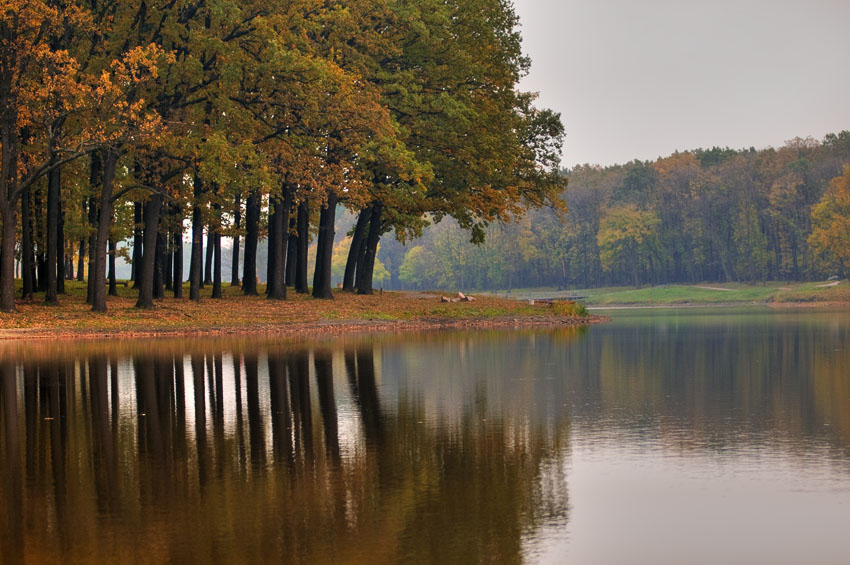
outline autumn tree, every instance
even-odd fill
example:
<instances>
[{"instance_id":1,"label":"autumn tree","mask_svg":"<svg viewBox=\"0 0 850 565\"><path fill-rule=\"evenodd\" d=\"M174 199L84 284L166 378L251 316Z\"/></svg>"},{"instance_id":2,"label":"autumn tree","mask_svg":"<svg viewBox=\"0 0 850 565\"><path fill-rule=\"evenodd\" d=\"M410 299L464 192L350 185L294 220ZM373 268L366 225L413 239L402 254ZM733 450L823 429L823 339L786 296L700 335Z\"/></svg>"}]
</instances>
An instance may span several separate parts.
<instances>
[{"instance_id":1,"label":"autumn tree","mask_svg":"<svg viewBox=\"0 0 850 565\"><path fill-rule=\"evenodd\" d=\"M821 257L830 268L837 268L842 276L850 275L850 167L846 167L842 176L837 177L830 182L829 187L820 201L814 208L812 212L813 231L807 240L817 254Z\"/></svg>"}]
</instances>

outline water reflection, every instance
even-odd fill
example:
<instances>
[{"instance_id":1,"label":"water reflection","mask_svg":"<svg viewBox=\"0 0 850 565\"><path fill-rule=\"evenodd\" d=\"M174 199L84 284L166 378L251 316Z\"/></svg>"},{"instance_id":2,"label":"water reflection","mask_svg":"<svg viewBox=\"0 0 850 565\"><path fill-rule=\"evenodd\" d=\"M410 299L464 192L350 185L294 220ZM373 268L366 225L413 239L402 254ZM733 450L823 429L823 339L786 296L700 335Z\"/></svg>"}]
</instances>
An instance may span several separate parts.
<instances>
[{"instance_id":1,"label":"water reflection","mask_svg":"<svg viewBox=\"0 0 850 565\"><path fill-rule=\"evenodd\" d=\"M152 561L280 559L309 562L426 560L521 561L522 534L543 519L566 519L566 484L553 489L562 502L554 507L542 500L543 462L560 456L547 423L528 427L521 412L490 411L487 404L470 405L461 419L450 425L440 410L430 413L415 395L385 398L381 392L383 345L366 341L340 349L324 343L313 347L231 344L226 348L171 345L144 351L127 348L51 352L37 362L35 353L2 360L2 499L5 511L2 527L2 562L70 560L94 561L141 555Z\"/></svg>"},{"instance_id":2,"label":"water reflection","mask_svg":"<svg viewBox=\"0 0 850 565\"><path fill-rule=\"evenodd\" d=\"M464 562L494 561L659 562L842 562L844 538L840 525L850 520L850 317L847 313L789 314L656 313L621 315L616 322L586 330L458 333L352 338L298 344L252 339L158 342L9 345L0 348L0 521L0 561L114 561L140 555L151 561L293 561L308 562L393 561Z\"/></svg>"}]
</instances>

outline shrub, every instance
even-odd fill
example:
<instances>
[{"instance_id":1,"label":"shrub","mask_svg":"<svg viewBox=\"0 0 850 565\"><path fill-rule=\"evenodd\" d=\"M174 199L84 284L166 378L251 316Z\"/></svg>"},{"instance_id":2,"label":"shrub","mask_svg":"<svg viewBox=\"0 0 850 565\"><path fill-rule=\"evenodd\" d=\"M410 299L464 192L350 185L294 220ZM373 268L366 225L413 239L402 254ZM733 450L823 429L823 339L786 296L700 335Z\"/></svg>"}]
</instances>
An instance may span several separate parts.
<instances>
[{"instance_id":1,"label":"shrub","mask_svg":"<svg viewBox=\"0 0 850 565\"><path fill-rule=\"evenodd\" d=\"M573 317L587 317L589 314L585 304L572 301L555 301L551 306L554 313L558 315Z\"/></svg>"}]
</instances>

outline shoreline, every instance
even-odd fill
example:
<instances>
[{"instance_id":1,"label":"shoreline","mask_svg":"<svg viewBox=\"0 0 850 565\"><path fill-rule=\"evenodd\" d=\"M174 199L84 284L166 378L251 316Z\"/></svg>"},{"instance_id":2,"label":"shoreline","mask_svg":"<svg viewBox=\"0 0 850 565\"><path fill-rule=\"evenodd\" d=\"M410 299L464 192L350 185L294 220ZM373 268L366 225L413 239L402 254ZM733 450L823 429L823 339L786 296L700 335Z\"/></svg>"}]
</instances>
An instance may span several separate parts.
<instances>
[{"instance_id":1,"label":"shoreline","mask_svg":"<svg viewBox=\"0 0 850 565\"><path fill-rule=\"evenodd\" d=\"M406 320L343 320L313 321L302 323L289 323L271 326L232 326L172 329L158 328L147 330L132 329L120 330L62 330L51 328L26 328L0 329L0 342L57 340L68 341L84 341L190 337L259 336L266 337L303 335L313 337L345 334L349 335L362 334L397 333L453 330L552 327L577 327L594 325L612 320L609 316L591 315L585 318L556 316L509 316L464 318L425 318Z\"/></svg>"},{"instance_id":2,"label":"shoreline","mask_svg":"<svg viewBox=\"0 0 850 565\"><path fill-rule=\"evenodd\" d=\"M787 309L808 308L818 309L827 308L850 308L850 302L842 301L813 301L771 302L759 301L757 302L676 303L640 304L609 304L597 305L593 304L587 305L587 309L592 311L605 310L664 309L691 308L695 309L704 308L756 307L762 307L778 309L787 308Z\"/></svg>"}]
</instances>

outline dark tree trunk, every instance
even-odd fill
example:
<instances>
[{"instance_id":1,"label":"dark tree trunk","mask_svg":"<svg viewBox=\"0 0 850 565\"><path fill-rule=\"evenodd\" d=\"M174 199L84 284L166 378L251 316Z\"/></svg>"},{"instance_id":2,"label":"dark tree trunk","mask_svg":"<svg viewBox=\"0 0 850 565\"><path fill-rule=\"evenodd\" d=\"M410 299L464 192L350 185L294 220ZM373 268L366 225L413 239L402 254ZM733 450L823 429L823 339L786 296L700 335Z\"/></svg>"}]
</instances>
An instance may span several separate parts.
<instances>
[{"instance_id":1,"label":"dark tree trunk","mask_svg":"<svg viewBox=\"0 0 850 565\"><path fill-rule=\"evenodd\" d=\"M133 243L133 248L131 270L131 279L133 282L133 288L138 288L138 284L141 277L142 256L143 250L142 226L143 218L142 219L143 206L141 202L134 202L134 220Z\"/></svg>"},{"instance_id":2,"label":"dark tree trunk","mask_svg":"<svg viewBox=\"0 0 850 565\"><path fill-rule=\"evenodd\" d=\"M297 230L298 234L297 245L297 253L295 279L295 288L297 293L305 294L309 292L308 285L307 267L308 261L307 257L309 241L309 203L304 199L298 206L297 221Z\"/></svg>"},{"instance_id":3,"label":"dark tree trunk","mask_svg":"<svg viewBox=\"0 0 850 565\"><path fill-rule=\"evenodd\" d=\"M256 280L256 257L259 233L260 199L258 192L252 192L248 197L246 203L246 229L245 252L242 284L243 294L253 296L258 294Z\"/></svg>"},{"instance_id":4,"label":"dark tree trunk","mask_svg":"<svg viewBox=\"0 0 850 565\"><path fill-rule=\"evenodd\" d=\"M214 249L213 266L213 281L212 298L218 299L222 298L222 269L221 246L221 236L217 226L216 228L213 240ZM216 206L217 209L221 207Z\"/></svg>"},{"instance_id":5,"label":"dark tree trunk","mask_svg":"<svg viewBox=\"0 0 850 565\"><path fill-rule=\"evenodd\" d=\"M30 206L30 191L28 187L22 192L21 201L22 245L22 298L29 299L33 298L35 273L32 226Z\"/></svg>"},{"instance_id":6,"label":"dark tree trunk","mask_svg":"<svg viewBox=\"0 0 850 565\"><path fill-rule=\"evenodd\" d=\"M166 257L165 245L165 236L161 231L157 230L155 245L154 273L153 278L153 298L158 300L164 298L164 281L163 268Z\"/></svg>"},{"instance_id":7,"label":"dark tree trunk","mask_svg":"<svg viewBox=\"0 0 850 565\"><path fill-rule=\"evenodd\" d=\"M182 215L179 210L175 214L177 217L177 225L174 230L173 237L174 252L173 255L173 290L174 298L183 299L183 248Z\"/></svg>"},{"instance_id":8,"label":"dark tree trunk","mask_svg":"<svg viewBox=\"0 0 850 565\"><path fill-rule=\"evenodd\" d=\"M317 257L313 285L313 298L332 299L333 295L331 288L331 273L333 246L335 233L334 228L336 206L338 199L334 191L328 191L327 204L322 210L320 216Z\"/></svg>"},{"instance_id":9,"label":"dark tree trunk","mask_svg":"<svg viewBox=\"0 0 850 565\"><path fill-rule=\"evenodd\" d=\"M206 285L212 285L212 265L214 249L214 235L211 223L207 230L207 246L205 254L204 277L202 287Z\"/></svg>"},{"instance_id":10,"label":"dark tree trunk","mask_svg":"<svg viewBox=\"0 0 850 565\"><path fill-rule=\"evenodd\" d=\"M283 198L277 197L274 202L274 213L275 223L274 227L276 235L274 239L269 242L270 252L273 246L276 260L273 270L270 274L269 287L273 289L268 295L269 299L286 299L285 273L285 261L287 253L289 216L292 203L292 192L285 184L282 188L283 192Z\"/></svg>"},{"instance_id":11,"label":"dark tree trunk","mask_svg":"<svg viewBox=\"0 0 850 565\"><path fill-rule=\"evenodd\" d=\"M203 235L202 212L200 200L201 192L201 183L197 175L194 180L194 200L192 218L192 236L190 266L190 300L200 301L201 273L202 267L201 263Z\"/></svg>"},{"instance_id":12,"label":"dark tree trunk","mask_svg":"<svg viewBox=\"0 0 850 565\"><path fill-rule=\"evenodd\" d=\"M235 232L233 238L233 242L231 266L231 286L237 286L240 284L239 275L240 241L239 233L238 231L241 227L241 220L242 216L241 211L241 196L236 194L234 205L234 224Z\"/></svg>"},{"instance_id":13,"label":"dark tree trunk","mask_svg":"<svg viewBox=\"0 0 850 565\"><path fill-rule=\"evenodd\" d=\"M94 295L95 291L93 273L94 274L97 251L99 251L96 247L97 243L98 223L99 211L96 200L93 196L89 198L89 211L88 216L90 227L90 234L87 245L89 250L88 263L88 267L89 275L87 279L87 304L94 305ZM105 277L105 267L102 275ZM105 251L105 240L104 242L104 253ZM99 182L102 184L102 178Z\"/></svg>"},{"instance_id":14,"label":"dark tree trunk","mask_svg":"<svg viewBox=\"0 0 850 565\"><path fill-rule=\"evenodd\" d=\"M115 239L109 238L108 245L109 252L108 253L108 274L109 288L108 292L109 296L118 296L117 287L116 258L115 259L116 247Z\"/></svg>"},{"instance_id":15,"label":"dark tree trunk","mask_svg":"<svg viewBox=\"0 0 850 565\"><path fill-rule=\"evenodd\" d=\"M154 308L153 297L154 262L156 253L156 244L162 199L162 194L152 194L149 201L144 205L144 221L143 248L141 276L139 283L139 295L136 308L149 309Z\"/></svg>"},{"instance_id":16,"label":"dark tree trunk","mask_svg":"<svg viewBox=\"0 0 850 565\"><path fill-rule=\"evenodd\" d=\"M64 226L65 222L65 212L61 197L60 196L59 203L57 229L57 237L56 241L57 251L56 265L57 271L57 294L66 294L65 288L66 270L66 261L65 238Z\"/></svg>"},{"instance_id":17,"label":"dark tree trunk","mask_svg":"<svg viewBox=\"0 0 850 565\"><path fill-rule=\"evenodd\" d=\"M59 212L59 204L61 184L61 173L58 167L48 172L46 239L46 292L45 301L49 304L58 304L57 287L57 251Z\"/></svg>"},{"instance_id":18,"label":"dark tree trunk","mask_svg":"<svg viewBox=\"0 0 850 565\"><path fill-rule=\"evenodd\" d=\"M277 244L279 237L278 223L280 207L278 206L276 197L270 197L270 207L268 219L267 261L266 294L270 298L274 291L275 281L274 273L278 259L277 255L280 249Z\"/></svg>"},{"instance_id":19,"label":"dark tree trunk","mask_svg":"<svg viewBox=\"0 0 850 565\"><path fill-rule=\"evenodd\" d=\"M5 194L0 196L0 201L5 201L0 209L0 221L2 221L2 243L0 243L0 309L4 312L12 312L16 311L14 292L14 255L17 221L17 211L16 202L8 202Z\"/></svg>"},{"instance_id":20,"label":"dark tree trunk","mask_svg":"<svg viewBox=\"0 0 850 565\"><path fill-rule=\"evenodd\" d=\"M358 294L373 294L373 274L378 244L382 229L382 202L375 202L371 218L369 232L365 246L363 268L358 270L357 284Z\"/></svg>"},{"instance_id":21,"label":"dark tree trunk","mask_svg":"<svg viewBox=\"0 0 850 565\"><path fill-rule=\"evenodd\" d=\"M297 228L297 213L290 215L288 244L287 245L287 255L285 267L285 285L289 287L294 287L297 258L297 235L293 235Z\"/></svg>"},{"instance_id":22,"label":"dark tree trunk","mask_svg":"<svg viewBox=\"0 0 850 565\"><path fill-rule=\"evenodd\" d=\"M78 256L77 265L76 280L80 282L85 280L84 270L86 251L86 240L82 237L79 242L79 252ZM85 200L84 198L83 209L85 212Z\"/></svg>"},{"instance_id":23,"label":"dark tree trunk","mask_svg":"<svg viewBox=\"0 0 850 565\"><path fill-rule=\"evenodd\" d=\"M109 236L109 226L112 219L112 199L114 176L118 158L118 154L113 152L106 152L103 156L103 173L101 183L101 203L99 212L100 216L94 243L89 245L90 255L95 259L93 267L90 267L89 278L89 285L92 290L92 298L91 303L93 311L106 312L106 273L107 243ZM89 203L93 207L94 199Z\"/></svg>"},{"instance_id":24,"label":"dark tree trunk","mask_svg":"<svg viewBox=\"0 0 850 565\"><path fill-rule=\"evenodd\" d=\"M355 273L358 262L363 250L363 244L366 239L367 229L372 211L372 206L367 206L361 210L353 233L352 240L347 259L343 280L343 285L342 289L345 291L355 291Z\"/></svg>"},{"instance_id":25,"label":"dark tree trunk","mask_svg":"<svg viewBox=\"0 0 850 565\"><path fill-rule=\"evenodd\" d=\"M45 242L43 208L43 194L39 191L35 191L32 196L34 228L36 253L35 257L37 274L36 287L39 292L45 292L47 288L47 275L45 251Z\"/></svg>"}]
</instances>

